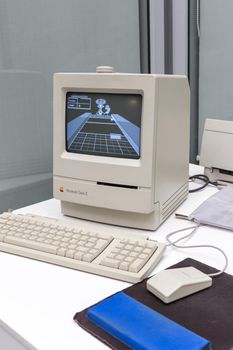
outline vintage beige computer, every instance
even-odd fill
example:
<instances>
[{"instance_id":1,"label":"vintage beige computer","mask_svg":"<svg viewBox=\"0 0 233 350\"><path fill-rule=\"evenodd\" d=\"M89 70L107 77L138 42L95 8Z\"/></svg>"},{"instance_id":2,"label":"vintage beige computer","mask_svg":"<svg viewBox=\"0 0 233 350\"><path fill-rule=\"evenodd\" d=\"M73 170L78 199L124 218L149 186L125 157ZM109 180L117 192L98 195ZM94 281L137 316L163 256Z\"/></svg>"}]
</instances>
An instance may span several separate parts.
<instances>
[{"instance_id":1,"label":"vintage beige computer","mask_svg":"<svg viewBox=\"0 0 233 350\"><path fill-rule=\"evenodd\" d=\"M183 76L115 73L108 69L100 68L98 73L58 73L54 76L54 197L61 200L61 211L66 215L101 222L125 226L154 230L165 220L186 197L188 193L189 133L189 119L190 97L187 78Z\"/></svg>"}]
</instances>

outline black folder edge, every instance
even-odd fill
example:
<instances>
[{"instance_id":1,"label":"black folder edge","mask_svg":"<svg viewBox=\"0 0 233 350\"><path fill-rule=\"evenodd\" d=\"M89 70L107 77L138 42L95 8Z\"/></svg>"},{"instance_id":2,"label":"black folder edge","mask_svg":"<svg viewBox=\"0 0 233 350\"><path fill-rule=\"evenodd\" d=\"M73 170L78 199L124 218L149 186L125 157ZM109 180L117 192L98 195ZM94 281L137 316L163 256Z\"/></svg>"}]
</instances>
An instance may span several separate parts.
<instances>
[{"instance_id":1,"label":"black folder edge","mask_svg":"<svg viewBox=\"0 0 233 350\"><path fill-rule=\"evenodd\" d=\"M224 273L212 279L213 283L212 287L192 295L169 304L165 304L157 298L146 289L146 279L123 290L124 293L142 303L146 305L204 338L209 340L212 344L214 350L233 350L233 276ZM117 350L130 350L130 348L114 337L90 321L86 314L88 307L84 310L76 313L73 319L78 325L98 339L111 348ZM214 268L209 266L198 261L188 258L168 268L186 267L191 266L198 268L205 273L213 273L218 271Z\"/></svg>"}]
</instances>

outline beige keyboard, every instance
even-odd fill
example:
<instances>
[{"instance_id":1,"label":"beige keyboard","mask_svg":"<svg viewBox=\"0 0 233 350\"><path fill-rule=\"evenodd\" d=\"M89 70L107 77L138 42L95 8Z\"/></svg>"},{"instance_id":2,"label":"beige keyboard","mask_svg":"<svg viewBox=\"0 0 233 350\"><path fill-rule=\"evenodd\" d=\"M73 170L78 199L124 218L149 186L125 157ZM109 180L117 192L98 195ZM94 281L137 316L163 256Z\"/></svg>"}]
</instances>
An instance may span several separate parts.
<instances>
[{"instance_id":1,"label":"beige keyboard","mask_svg":"<svg viewBox=\"0 0 233 350\"><path fill-rule=\"evenodd\" d=\"M76 225L67 224L59 220L51 219L43 217L30 215L19 215L11 213L4 213L0 215L0 251L14 254L55 264L87 272L134 283L140 281L147 276L151 272L158 262L165 248L165 245L156 241L146 239L138 235L125 234L121 236L86 230Z\"/></svg>"}]
</instances>

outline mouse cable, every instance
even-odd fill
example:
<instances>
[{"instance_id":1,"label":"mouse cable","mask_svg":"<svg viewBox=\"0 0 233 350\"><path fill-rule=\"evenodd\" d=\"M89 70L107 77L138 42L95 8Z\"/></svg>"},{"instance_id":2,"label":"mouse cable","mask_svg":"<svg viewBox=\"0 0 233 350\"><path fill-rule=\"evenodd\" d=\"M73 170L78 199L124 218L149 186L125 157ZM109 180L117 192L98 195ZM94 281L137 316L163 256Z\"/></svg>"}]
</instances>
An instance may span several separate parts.
<instances>
[{"instance_id":1,"label":"mouse cable","mask_svg":"<svg viewBox=\"0 0 233 350\"><path fill-rule=\"evenodd\" d=\"M219 272L208 274L207 275L211 277L217 276L223 273L226 269L228 265L228 258L224 251L220 248L212 245L202 244L204 245L188 245L182 246L184 245L178 245L177 243L187 238L190 238L198 229L201 225L198 223L197 225L188 227L171 232L166 236L166 239L168 242L167 246L173 246L177 248L203 248L212 248L217 250L223 254L225 260L225 264L223 268ZM171 241L171 237L176 234L185 231L190 230L191 229L192 231L184 236L181 237L174 241Z\"/></svg>"},{"instance_id":2,"label":"mouse cable","mask_svg":"<svg viewBox=\"0 0 233 350\"><path fill-rule=\"evenodd\" d=\"M203 189L209 185L210 184L214 186L218 186L218 182L214 181L215 182L211 181L210 181L209 177L207 175L201 174L199 174L191 176L189 178L190 181L199 180L203 181L205 183L197 188L189 190L189 193L193 193Z\"/></svg>"}]
</instances>

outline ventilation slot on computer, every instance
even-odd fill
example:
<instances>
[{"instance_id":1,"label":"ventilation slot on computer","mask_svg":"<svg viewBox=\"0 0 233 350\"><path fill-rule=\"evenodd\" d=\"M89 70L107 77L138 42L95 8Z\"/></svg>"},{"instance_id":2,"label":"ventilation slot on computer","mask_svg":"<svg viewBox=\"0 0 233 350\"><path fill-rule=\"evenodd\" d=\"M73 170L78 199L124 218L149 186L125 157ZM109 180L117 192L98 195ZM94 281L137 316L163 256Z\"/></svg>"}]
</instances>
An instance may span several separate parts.
<instances>
[{"instance_id":1,"label":"ventilation slot on computer","mask_svg":"<svg viewBox=\"0 0 233 350\"><path fill-rule=\"evenodd\" d=\"M138 189L138 187L136 186L125 185L119 184L110 183L102 182L97 182L97 185L108 186L113 187L117 187L129 189Z\"/></svg>"},{"instance_id":2,"label":"ventilation slot on computer","mask_svg":"<svg viewBox=\"0 0 233 350\"><path fill-rule=\"evenodd\" d=\"M233 176L233 171L231 171L223 169L219 169L219 173L227 175Z\"/></svg>"},{"instance_id":3,"label":"ventilation slot on computer","mask_svg":"<svg viewBox=\"0 0 233 350\"><path fill-rule=\"evenodd\" d=\"M180 188L174 195L165 202L163 203L162 208L162 221L166 220L182 202L183 202L187 195L187 190L188 184L186 184Z\"/></svg>"}]
</instances>

